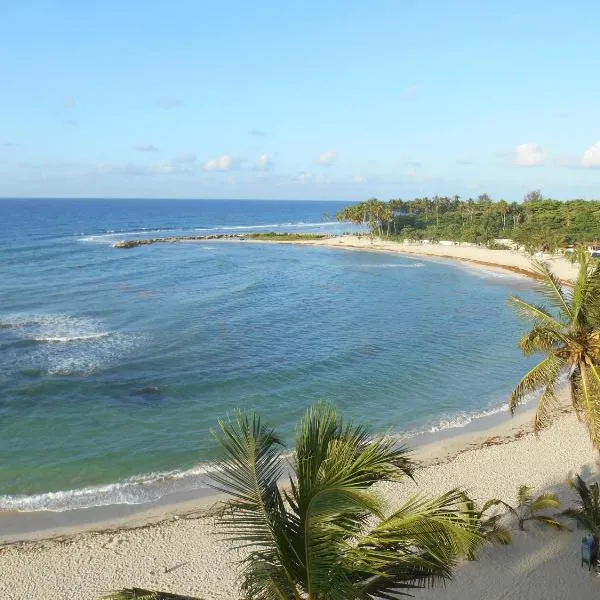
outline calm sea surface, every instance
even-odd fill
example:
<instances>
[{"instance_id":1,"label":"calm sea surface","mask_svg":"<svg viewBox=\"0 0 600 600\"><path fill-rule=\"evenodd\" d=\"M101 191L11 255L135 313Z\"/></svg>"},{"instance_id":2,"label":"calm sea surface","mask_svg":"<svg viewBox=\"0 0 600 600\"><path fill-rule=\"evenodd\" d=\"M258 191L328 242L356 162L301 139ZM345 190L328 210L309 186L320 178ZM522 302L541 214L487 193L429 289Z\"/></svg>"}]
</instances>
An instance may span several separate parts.
<instances>
[{"instance_id":1,"label":"calm sea surface","mask_svg":"<svg viewBox=\"0 0 600 600\"><path fill-rule=\"evenodd\" d=\"M513 386L529 365L515 345L522 327L505 305L509 294L532 295L529 283L516 277L476 271L452 264L382 254L285 245L220 242L150 246L121 251L111 247L116 240L140 237L249 231L324 231L341 233L350 226L336 224L332 216L344 205L331 202L73 200L3 200L0 209L0 510L60 510L125 502L138 503L202 485L202 472L215 450L210 432L218 418L238 408L256 408L290 436L294 423L308 404L325 398L377 431L406 433L460 426L480 415L499 410Z\"/></svg>"}]
</instances>

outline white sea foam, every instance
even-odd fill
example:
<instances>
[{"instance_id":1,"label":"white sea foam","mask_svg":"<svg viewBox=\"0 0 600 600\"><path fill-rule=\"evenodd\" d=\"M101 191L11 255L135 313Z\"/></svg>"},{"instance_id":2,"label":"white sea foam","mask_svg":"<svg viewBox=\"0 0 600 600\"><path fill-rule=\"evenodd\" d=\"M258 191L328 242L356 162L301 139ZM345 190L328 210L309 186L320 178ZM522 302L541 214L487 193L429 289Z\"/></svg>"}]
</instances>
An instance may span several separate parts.
<instances>
[{"instance_id":1,"label":"white sea foam","mask_svg":"<svg viewBox=\"0 0 600 600\"><path fill-rule=\"evenodd\" d=\"M481 410L461 413L444 417L431 423L427 426L423 428L400 433L402 439L415 437L424 434L436 433L451 429L464 428L475 421L503 413L509 412L508 400L501 404L493 403ZM538 400L541 394L541 389L526 395L521 403L521 407ZM566 385L569 375L565 373L559 377L558 386Z\"/></svg>"},{"instance_id":2,"label":"white sea foam","mask_svg":"<svg viewBox=\"0 0 600 600\"><path fill-rule=\"evenodd\" d=\"M0 329L7 330L16 341L37 342L18 349L13 353L11 360L7 359L3 365L3 370L11 371L29 369L37 369L49 375L70 375L79 374L88 375L101 369L115 361L138 342L134 336L116 331L108 331L102 322L96 319L65 314L20 314L6 315L0 319Z\"/></svg>"},{"instance_id":3,"label":"white sea foam","mask_svg":"<svg viewBox=\"0 0 600 600\"><path fill-rule=\"evenodd\" d=\"M111 332L101 332L97 333L85 334L80 335L66 336L42 336L33 338L33 340L38 342L59 343L64 343L78 341L82 341L93 340L103 338L111 335Z\"/></svg>"},{"instance_id":4,"label":"white sea foam","mask_svg":"<svg viewBox=\"0 0 600 600\"><path fill-rule=\"evenodd\" d=\"M357 267L364 268L382 269L385 268L420 268L425 266L424 263L416 262L410 263L392 263L370 264L362 264L356 265Z\"/></svg>"},{"instance_id":5,"label":"white sea foam","mask_svg":"<svg viewBox=\"0 0 600 600\"><path fill-rule=\"evenodd\" d=\"M211 469L205 465L199 465L188 470L146 474L131 477L120 482L75 489L57 491L28 495L0 495L0 511L36 512L41 511L63 512L68 510L107 506L118 504L143 504L157 500L167 494L198 489L207 488L206 475Z\"/></svg>"}]
</instances>

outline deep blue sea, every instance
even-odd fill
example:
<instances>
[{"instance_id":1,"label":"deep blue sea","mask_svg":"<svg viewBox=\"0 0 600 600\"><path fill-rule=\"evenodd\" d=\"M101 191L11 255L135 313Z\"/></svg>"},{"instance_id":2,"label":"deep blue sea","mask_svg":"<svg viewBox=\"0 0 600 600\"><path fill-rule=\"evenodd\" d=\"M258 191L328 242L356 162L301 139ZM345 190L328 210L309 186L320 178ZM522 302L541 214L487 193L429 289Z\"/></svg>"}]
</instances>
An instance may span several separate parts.
<instances>
[{"instance_id":1,"label":"deep blue sea","mask_svg":"<svg viewBox=\"0 0 600 600\"><path fill-rule=\"evenodd\" d=\"M511 313L506 302L511 293L532 294L530 283L522 278L466 268L453 263L366 252L285 245L223 241L147 246L125 250L112 248L114 241L139 237L249 231L322 231L340 233L351 228L334 222L334 213L345 205L333 202L126 200L47 200L0 200L0 510L51 510L148 501L174 491L202 486L202 474L216 447L210 433L218 418L238 408L255 408L290 437L294 424L306 406L324 398L376 431L405 434L460 426L479 416L500 410L510 391L529 365L516 346L522 326Z\"/></svg>"}]
</instances>

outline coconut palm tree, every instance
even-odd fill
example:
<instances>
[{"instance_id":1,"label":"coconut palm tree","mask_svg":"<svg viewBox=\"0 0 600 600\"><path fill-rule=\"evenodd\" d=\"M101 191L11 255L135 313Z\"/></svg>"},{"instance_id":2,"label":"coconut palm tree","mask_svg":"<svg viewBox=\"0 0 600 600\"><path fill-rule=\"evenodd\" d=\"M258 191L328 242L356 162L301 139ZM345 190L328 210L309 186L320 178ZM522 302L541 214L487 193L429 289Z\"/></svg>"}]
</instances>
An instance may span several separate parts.
<instances>
[{"instance_id":1,"label":"coconut palm tree","mask_svg":"<svg viewBox=\"0 0 600 600\"><path fill-rule=\"evenodd\" d=\"M417 496L408 500L389 516L385 516L383 501L372 487L379 482L396 482L411 478L415 467L406 448L398 446L389 438L371 436L364 428L343 421L329 404L319 404L309 409L297 427L295 452L289 457L281 438L255 414L238 413L231 421L220 421L217 435L224 455L211 476L214 488L229 495L218 520L221 530L235 545L246 549L246 557L242 563L242 589L246 598L254 600L392 600L405 595L412 589L434 585L450 579L457 560L462 557L473 557L477 548L485 541L480 524L465 503L465 493L454 489L433 500ZM106 597L115 600L188 600L188 597L131 588ZM286 488L279 484L286 473L290 478Z\"/></svg>"},{"instance_id":2,"label":"coconut palm tree","mask_svg":"<svg viewBox=\"0 0 600 600\"><path fill-rule=\"evenodd\" d=\"M587 531L593 536L596 543L596 548L600 543L600 490L598 482L588 485L578 474L575 479L569 480L569 484L578 494L580 501L578 507L566 509L562 514L576 521L577 526Z\"/></svg>"},{"instance_id":3,"label":"coconut palm tree","mask_svg":"<svg viewBox=\"0 0 600 600\"><path fill-rule=\"evenodd\" d=\"M539 289L547 301L547 306L539 306L515 296L509 300L517 313L532 325L532 329L520 338L519 345L524 355L544 354L545 358L529 371L521 380L512 393L510 400L510 408L513 413L528 393L542 389L534 421L534 428L536 432L550 423L553 412L559 405L556 393L562 374L567 374L572 404L578 416L586 423L590 437L595 447L600 450L600 264L591 260L588 254L581 254L579 272L573 289L567 292L560 281L545 263L533 262L534 268L539 278Z\"/></svg>"},{"instance_id":4,"label":"coconut palm tree","mask_svg":"<svg viewBox=\"0 0 600 600\"><path fill-rule=\"evenodd\" d=\"M320 404L307 410L297 429L295 451L289 460L289 483L286 490L279 486L285 471L284 444L273 429L264 424L257 415L239 413L233 421L220 421L218 435L224 455L212 477L214 488L231 496L220 519L220 526L238 547L247 547L247 558L243 561L242 588L247 598L255 600L342 600L379 598L392 600L412 589L441 582L451 577L456 560L473 552L484 541L463 505L464 495L456 489L434 499L412 498L386 518L381 499L373 489L374 484L386 481L397 482L412 476L414 467L405 448L396 446L391 439L370 436L365 429L343 421L330 405Z\"/></svg>"},{"instance_id":5,"label":"coconut palm tree","mask_svg":"<svg viewBox=\"0 0 600 600\"><path fill-rule=\"evenodd\" d=\"M560 502L556 496L550 492L545 492L535 498L533 492L533 488L525 485L520 485L517 491L517 503L514 507L506 502L499 501L517 520L519 530L525 531L525 523L529 521L534 521L555 529L566 529L565 525L556 519L544 513L546 511L560 508Z\"/></svg>"}]
</instances>

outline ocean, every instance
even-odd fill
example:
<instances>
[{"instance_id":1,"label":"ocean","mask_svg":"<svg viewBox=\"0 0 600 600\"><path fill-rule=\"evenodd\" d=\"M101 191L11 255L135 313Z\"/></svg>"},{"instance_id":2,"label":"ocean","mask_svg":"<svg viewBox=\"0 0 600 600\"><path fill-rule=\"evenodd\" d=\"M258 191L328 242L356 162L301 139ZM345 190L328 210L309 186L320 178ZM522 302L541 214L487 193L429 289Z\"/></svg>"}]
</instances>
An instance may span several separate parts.
<instances>
[{"instance_id":1,"label":"ocean","mask_svg":"<svg viewBox=\"0 0 600 600\"><path fill-rule=\"evenodd\" d=\"M112 244L120 239L251 231L302 231L341 233L353 227L335 222L334 216L344 203L322 202L43 199L0 200L0 511L61 511L76 508L150 502L173 492L205 486L203 476L216 450L211 432L217 420L239 409L255 409L291 440L295 422L309 404L325 399L373 430L411 438L421 432L458 428L482 416L505 410L508 393L532 363L521 356L516 343L523 328L507 306L509 294L534 295L529 281L516 276L467 268L454 263L383 254L291 245L218 241L113 249Z\"/></svg>"}]
</instances>

